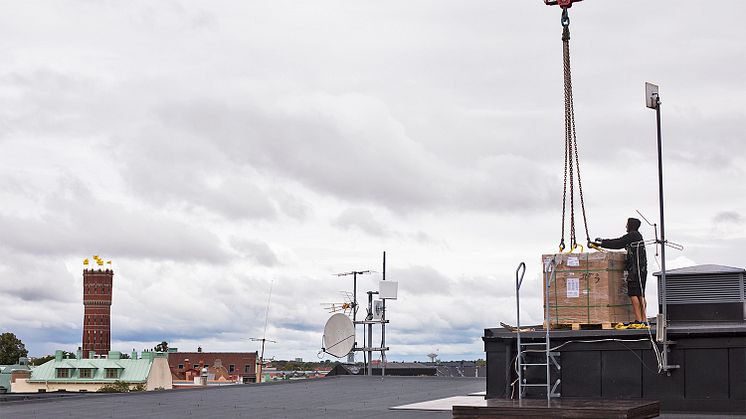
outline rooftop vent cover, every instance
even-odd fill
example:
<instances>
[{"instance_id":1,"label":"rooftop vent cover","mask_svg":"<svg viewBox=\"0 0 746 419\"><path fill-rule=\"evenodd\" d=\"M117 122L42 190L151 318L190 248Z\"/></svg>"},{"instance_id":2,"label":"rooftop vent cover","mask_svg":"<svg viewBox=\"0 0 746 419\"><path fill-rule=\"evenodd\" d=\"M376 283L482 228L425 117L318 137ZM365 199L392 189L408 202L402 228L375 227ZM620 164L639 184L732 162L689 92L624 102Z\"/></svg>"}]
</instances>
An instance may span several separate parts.
<instances>
[{"instance_id":1,"label":"rooftop vent cover","mask_svg":"<svg viewBox=\"0 0 746 419\"><path fill-rule=\"evenodd\" d=\"M666 301L668 306L669 320L684 320L697 321L704 320L727 321L744 321L746 317L746 284L744 280L745 269L716 265L700 265L691 267L672 270L666 272ZM662 304L661 281L658 281L659 305ZM660 277L660 271L654 275Z\"/></svg>"}]
</instances>

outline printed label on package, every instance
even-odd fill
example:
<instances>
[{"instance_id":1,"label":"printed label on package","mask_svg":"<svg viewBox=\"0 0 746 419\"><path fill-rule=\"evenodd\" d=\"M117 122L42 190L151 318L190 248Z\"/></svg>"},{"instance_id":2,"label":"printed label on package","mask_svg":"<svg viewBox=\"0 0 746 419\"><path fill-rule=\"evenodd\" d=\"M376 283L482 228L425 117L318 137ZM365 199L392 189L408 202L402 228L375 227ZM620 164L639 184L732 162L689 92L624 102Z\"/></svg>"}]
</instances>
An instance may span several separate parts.
<instances>
[{"instance_id":1,"label":"printed label on package","mask_svg":"<svg viewBox=\"0 0 746 419\"><path fill-rule=\"evenodd\" d=\"M568 257L567 262L567 266L572 267L578 267L579 265L579 261L578 257Z\"/></svg>"},{"instance_id":2,"label":"printed label on package","mask_svg":"<svg viewBox=\"0 0 746 419\"><path fill-rule=\"evenodd\" d=\"M568 278L567 279L567 286L566 284L567 290L566 289L567 294L567 298L578 298L579 296L579 278L570 277Z\"/></svg>"}]
</instances>

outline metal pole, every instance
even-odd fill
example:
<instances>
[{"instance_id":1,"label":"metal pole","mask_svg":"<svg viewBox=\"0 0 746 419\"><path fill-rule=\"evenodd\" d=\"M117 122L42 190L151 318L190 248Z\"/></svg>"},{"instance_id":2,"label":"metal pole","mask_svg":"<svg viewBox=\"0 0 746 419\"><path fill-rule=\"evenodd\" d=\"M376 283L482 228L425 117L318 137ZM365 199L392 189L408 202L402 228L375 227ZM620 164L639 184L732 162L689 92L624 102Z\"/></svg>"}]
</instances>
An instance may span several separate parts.
<instances>
[{"instance_id":1,"label":"metal pole","mask_svg":"<svg viewBox=\"0 0 746 419\"><path fill-rule=\"evenodd\" d=\"M386 347L385 340L385 335L386 315L385 317L386 309L385 305L386 301L384 298L382 302L381 328L382 338L381 342L381 347L384 348ZM385 350L382 350L382 367L381 374L382 378L385 377L386 357ZM386 252L384 250L383 255L382 280L385 281L386 279Z\"/></svg>"},{"instance_id":2,"label":"metal pole","mask_svg":"<svg viewBox=\"0 0 746 419\"><path fill-rule=\"evenodd\" d=\"M655 95L655 103L657 130L658 173L659 183L659 191L660 231L661 235L660 239L661 259L661 273L660 277L661 283L661 299L664 325L657 325L657 327L663 327L663 366L666 371L669 365L668 360L667 318L666 272L666 246L664 214L663 166L662 153L662 141L661 124L660 95Z\"/></svg>"},{"instance_id":3,"label":"metal pole","mask_svg":"<svg viewBox=\"0 0 746 419\"><path fill-rule=\"evenodd\" d=\"M358 308L357 302L356 283L357 272L353 270L353 319L354 331L355 335L352 353L354 354L355 349L357 348L357 344L356 331L357 330L356 315Z\"/></svg>"},{"instance_id":4,"label":"metal pole","mask_svg":"<svg viewBox=\"0 0 746 419\"><path fill-rule=\"evenodd\" d=\"M263 371L263 359L265 348L266 339L262 339L262 345L260 357L260 375L258 375L258 382L261 383L261 375Z\"/></svg>"},{"instance_id":5,"label":"metal pole","mask_svg":"<svg viewBox=\"0 0 746 419\"><path fill-rule=\"evenodd\" d=\"M358 306L357 305L356 283L357 272L353 272L353 325L356 320L356 315Z\"/></svg>"},{"instance_id":6,"label":"metal pole","mask_svg":"<svg viewBox=\"0 0 746 419\"><path fill-rule=\"evenodd\" d=\"M518 368L518 385L519 401L522 400L522 368L520 360L521 354L521 341L520 330L521 326L520 319L520 303L519 292L521 284L521 281L518 276L518 271L516 274L516 304L517 316L516 320L517 338L517 356L516 361Z\"/></svg>"},{"instance_id":7,"label":"metal pole","mask_svg":"<svg viewBox=\"0 0 746 419\"><path fill-rule=\"evenodd\" d=\"M372 330L373 326L370 322L367 326L367 334L368 360L368 364L367 375L372 376L372 350L369 348L372 348ZM373 292L368 290L368 314L365 320L372 321L373 317L372 315L373 311L372 306Z\"/></svg>"}]
</instances>

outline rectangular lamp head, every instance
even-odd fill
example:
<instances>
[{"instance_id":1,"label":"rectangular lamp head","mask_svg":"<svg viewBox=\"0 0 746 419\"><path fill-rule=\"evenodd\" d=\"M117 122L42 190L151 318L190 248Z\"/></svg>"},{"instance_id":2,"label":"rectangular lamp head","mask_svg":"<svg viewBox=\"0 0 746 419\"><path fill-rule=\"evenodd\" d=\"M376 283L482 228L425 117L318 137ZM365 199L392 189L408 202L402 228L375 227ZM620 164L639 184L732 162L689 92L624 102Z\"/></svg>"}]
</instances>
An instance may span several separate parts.
<instances>
[{"instance_id":1,"label":"rectangular lamp head","mask_svg":"<svg viewBox=\"0 0 746 419\"><path fill-rule=\"evenodd\" d=\"M381 280L383 281L379 281L379 298L384 299L388 299L395 300L397 299L398 283L397 281L385 281Z\"/></svg>"},{"instance_id":2,"label":"rectangular lamp head","mask_svg":"<svg viewBox=\"0 0 746 419\"><path fill-rule=\"evenodd\" d=\"M659 102L659 87L654 84L646 82L645 84L646 106L652 109L657 109Z\"/></svg>"}]
</instances>

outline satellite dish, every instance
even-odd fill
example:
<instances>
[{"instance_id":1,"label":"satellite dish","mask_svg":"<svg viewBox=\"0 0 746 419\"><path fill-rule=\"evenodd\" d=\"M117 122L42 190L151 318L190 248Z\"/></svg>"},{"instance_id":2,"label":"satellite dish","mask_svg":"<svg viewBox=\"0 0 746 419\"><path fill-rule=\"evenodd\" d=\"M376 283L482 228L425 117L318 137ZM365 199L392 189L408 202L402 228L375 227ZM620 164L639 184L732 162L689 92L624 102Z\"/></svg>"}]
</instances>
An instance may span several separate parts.
<instances>
[{"instance_id":1,"label":"satellite dish","mask_svg":"<svg viewBox=\"0 0 746 419\"><path fill-rule=\"evenodd\" d=\"M334 313L328 320L325 325L323 339L324 351L333 356L340 358L349 354L353 347L355 340L355 331L353 323L349 317L341 313Z\"/></svg>"}]
</instances>

